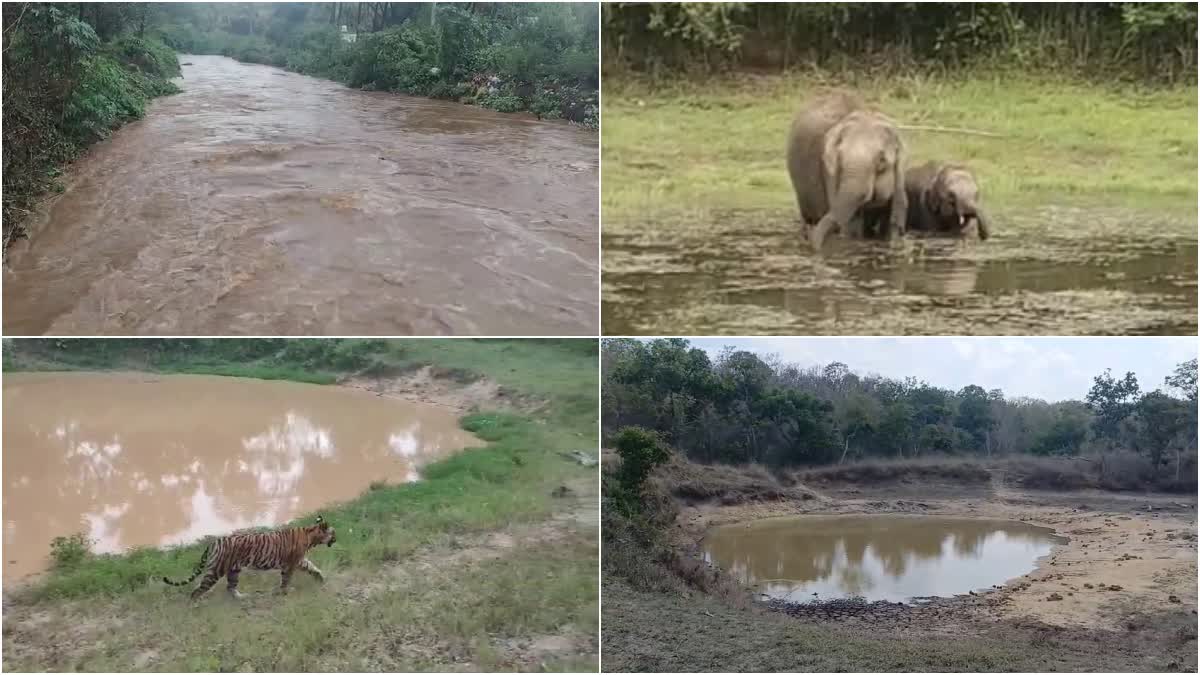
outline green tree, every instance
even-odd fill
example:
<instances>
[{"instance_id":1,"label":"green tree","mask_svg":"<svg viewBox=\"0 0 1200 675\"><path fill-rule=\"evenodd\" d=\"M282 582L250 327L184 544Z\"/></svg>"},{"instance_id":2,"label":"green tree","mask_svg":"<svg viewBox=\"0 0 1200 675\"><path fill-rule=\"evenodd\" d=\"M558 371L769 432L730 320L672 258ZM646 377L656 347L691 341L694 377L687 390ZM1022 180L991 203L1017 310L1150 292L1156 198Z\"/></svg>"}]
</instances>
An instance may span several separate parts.
<instances>
[{"instance_id":1,"label":"green tree","mask_svg":"<svg viewBox=\"0 0 1200 675\"><path fill-rule=\"evenodd\" d=\"M1094 423L1095 435L1113 445L1119 437L1120 424L1133 412L1139 392L1139 387L1135 375L1128 371L1122 379L1113 378L1110 369L1106 369L1104 373L1095 377L1093 385L1086 397L1087 404L1096 415Z\"/></svg>"}]
</instances>

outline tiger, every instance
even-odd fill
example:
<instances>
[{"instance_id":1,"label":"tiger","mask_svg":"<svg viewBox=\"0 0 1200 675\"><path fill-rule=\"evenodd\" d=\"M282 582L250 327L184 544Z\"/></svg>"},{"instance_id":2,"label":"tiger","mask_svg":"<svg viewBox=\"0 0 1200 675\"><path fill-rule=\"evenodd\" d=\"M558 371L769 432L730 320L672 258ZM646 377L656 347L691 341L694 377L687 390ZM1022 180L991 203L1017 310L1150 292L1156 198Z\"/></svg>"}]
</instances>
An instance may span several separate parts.
<instances>
[{"instance_id":1,"label":"tiger","mask_svg":"<svg viewBox=\"0 0 1200 675\"><path fill-rule=\"evenodd\" d=\"M306 556L308 550L321 544L332 546L336 541L336 531L321 516L317 516L316 524L269 532L239 533L217 538L206 548L191 577L185 581L174 581L164 576L163 581L172 586L184 586L190 584L206 570L205 576L191 594L191 599L196 600L213 587L222 576L228 577L227 590L235 600L244 597L237 589L239 574L243 567L261 570L281 569L282 577L279 592L286 595L294 569L300 568L323 583L326 577Z\"/></svg>"}]
</instances>

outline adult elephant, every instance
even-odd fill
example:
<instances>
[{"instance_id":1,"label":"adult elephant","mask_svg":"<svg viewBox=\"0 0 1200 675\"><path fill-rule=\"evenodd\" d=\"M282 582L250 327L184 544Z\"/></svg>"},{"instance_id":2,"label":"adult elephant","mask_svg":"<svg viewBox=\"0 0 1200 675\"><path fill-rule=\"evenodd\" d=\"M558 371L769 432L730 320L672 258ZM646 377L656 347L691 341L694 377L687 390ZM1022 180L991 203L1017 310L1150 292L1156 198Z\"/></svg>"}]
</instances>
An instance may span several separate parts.
<instances>
[{"instance_id":1,"label":"adult elephant","mask_svg":"<svg viewBox=\"0 0 1200 675\"><path fill-rule=\"evenodd\" d=\"M967 232L970 225L975 224L978 237L984 241L990 236L990 224L982 208L979 186L972 172L964 166L931 161L907 171L905 183L908 202L908 224L910 228L936 232L949 232L960 234Z\"/></svg>"},{"instance_id":2,"label":"adult elephant","mask_svg":"<svg viewBox=\"0 0 1200 675\"><path fill-rule=\"evenodd\" d=\"M814 250L819 250L827 234L836 227L854 236L860 236L870 228L888 229L894 236L904 234L907 208L904 171L906 150L895 124L883 115L869 110L860 98L845 92L819 97L800 110L793 122L789 133L787 153L788 169L803 220L811 226L810 241Z\"/></svg>"}]
</instances>

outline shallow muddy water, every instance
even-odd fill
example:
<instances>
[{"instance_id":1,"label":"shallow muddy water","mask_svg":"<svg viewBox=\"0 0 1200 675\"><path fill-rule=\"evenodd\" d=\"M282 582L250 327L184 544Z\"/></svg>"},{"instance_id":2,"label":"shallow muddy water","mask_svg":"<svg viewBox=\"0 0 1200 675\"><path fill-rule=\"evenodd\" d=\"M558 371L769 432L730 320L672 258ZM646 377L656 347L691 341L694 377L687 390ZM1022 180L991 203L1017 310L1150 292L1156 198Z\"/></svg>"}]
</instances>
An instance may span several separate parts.
<instances>
[{"instance_id":1,"label":"shallow muddy water","mask_svg":"<svg viewBox=\"0 0 1200 675\"><path fill-rule=\"evenodd\" d=\"M336 83L216 56L185 56L180 94L153 101L146 116L98 144L69 169L67 188L31 226L32 238L14 246L4 275L4 334L163 334L216 335L595 334L598 329L598 134L578 127L444 101L349 89Z\"/></svg>"},{"instance_id":2,"label":"shallow muddy water","mask_svg":"<svg viewBox=\"0 0 1200 675\"><path fill-rule=\"evenodd\" d=\"M422 465L481 442L458 427L456 415L448 409L382 398L362 390L287 382L193 375L66 373L5 373L3 384L4 575L18 578L45 568L52 538L84 531L99 552L117 552L129 547L180 544L246 527L276 525L329 504L359 496L374 481L397 483L419 480Z\"/></svg>"},{"instance_id":3,"label":"shallow muddy water","mask_svg":"<svg viewBox=\"0 0 1200 675\"><path fill-rule=\"evenodd\" d=\"M647 334L882 334L1195 334L1197 329L1197 242L1195 222L1114 210L1038 207L997 218L994 237L984 242L912 235L897 243L831 238L823 255L815 256L789 215L736 212L693 226L605 226L602 317L605 335Z\"/></svg>"},{"instance_id":4,"label":"shallow muddy water","mask_svg":"<svg viewBox=\"0 0 1200 675\"><path fill-rule=\"evenodd\" d=\"M954 595L987 589L1034 570L1036 560L1066 539L1055 536L1051 530L1013 521L995 521L917 516L880 515L823 517L812 516L764 519L756 522L716 527L702 541L705 558L768 597L794 602L859 597L872 601L906 602L913 598Z\"/></svg>"}]
</instances>

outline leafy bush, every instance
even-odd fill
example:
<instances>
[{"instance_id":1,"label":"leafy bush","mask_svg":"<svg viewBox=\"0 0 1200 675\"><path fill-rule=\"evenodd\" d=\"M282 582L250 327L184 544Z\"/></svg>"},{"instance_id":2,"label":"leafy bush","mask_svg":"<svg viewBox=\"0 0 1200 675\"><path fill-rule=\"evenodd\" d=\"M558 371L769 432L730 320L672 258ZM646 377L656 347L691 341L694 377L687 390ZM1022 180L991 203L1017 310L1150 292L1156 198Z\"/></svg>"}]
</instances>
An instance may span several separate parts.
<instances>
[{"instance_id":1,"label":"leafy bush","mask_svg":"<svg viewBox=\"0 0 1200 675\"><path fill-rule=\"evenodd\" d=\"M640 427L628 427L621 430L616 436L614 446L621 459L621 463L616 475L622 490L630 496L639 496L644 482L655 467L667 461L670 457L670 451L661 441L657 433Z\"/></svg>"},{"instance_id":2,"label":"leafy bush","mask_svg":"<svg viewBox=\"0 0 1200 675\"><path fill-rule=\"evenodd\" d=\"M121 124L142 115L149 98L179 91L168 79L179 74L179 64L173 51L158 40L124 36L105 46L93 26L53 5L30 4L21 10L22 19L6 29L3 82L3 218L6 236L27 212L26 207L41 193L61 186L55 180L60 165L71 159L88 144L104 136Z\"/></svg>"},{"instance_id":3,"label":"leafy bush","mask_svg":"<svg viewBox=\"0 0 1200 675\"><path fill-rule=\"evenodd\" d=\"M525 109L525 104L521 98L513 95L505 95L496 94L482 96L478 102L480 106L501 112L516 112Z\"/></svg>"},{"instance_id":4,"label":"leafy bush","mask_svg":"<svg viewBox=\"0 0 1200 675\"><path fill-rule=\"evenodd\" d=\"M109 49L124 65L131 66L153 78L166 79L177 77L181 74L180 64L173 49L160 41L133 37L123 37L114 42Z\"/></svg>"},{"instance_id":5,"label":"leafy bush","mask_svg":"<svg viewBox=\"0 0 1200 675\"><path fill-rule=\"evenodd\" d=\"M77 533L72 535L55 537L51 543L51 557L55 566L61 568L75 566L91 555L91 541L82 533Z\"/></svg>"}]
</instances>

